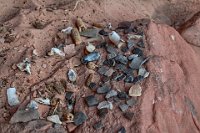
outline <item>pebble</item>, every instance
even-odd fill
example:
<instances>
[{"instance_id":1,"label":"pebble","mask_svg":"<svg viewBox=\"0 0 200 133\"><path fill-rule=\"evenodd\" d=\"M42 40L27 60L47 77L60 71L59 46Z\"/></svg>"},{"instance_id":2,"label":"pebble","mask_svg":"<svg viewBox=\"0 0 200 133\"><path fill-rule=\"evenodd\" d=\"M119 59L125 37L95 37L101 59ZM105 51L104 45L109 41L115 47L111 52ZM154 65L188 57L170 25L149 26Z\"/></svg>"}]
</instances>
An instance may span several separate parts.
<instances>
[{"instance_id":1,"label":"pebble","mask_svg":"<svg viewBox=\"0 0 200 133\"><path fill-rule=\"evenodd\" d=\"M56 54L63 57L65 56L65 53L59 49L57 48L52 48L50 52L47 54L50 56Z\"/></svg>"},{"instance_id":2,"label":"pebble","mask_svg":"<svg viewBox=\"0 0 200 133\"><path fill-rule=\"evenodd\" d=\"M93 125L93 127L95 130L100 129L103 127L104 127L102 123L102 121L99 121Z\"/></svg>"},{"instance_id":3,"label":"pebble","mask_svg":"<svg viewBox=\"0 0 200 133\"><path fill-rule=\"evenodd\" d=\"M128 100L127 99L126 104L130 107L134 107L132 106L136 105L137 101L135 98L132 98Z\"/></svg>"},{"instance_id":4,"label":"pebble","mask_svg":"<svg viewBox=\"0 0 200 133\"><path fill-rule=\"evenodd\" d=\"M142 89L140 85L138 84L134 85L129 89L129 96L135 97L143 95L142 94Z\"/></svg>"},{"instance_id":5,"label":"pebble","mask_svg":"<svg viewBox=\"0 0 200 133\"><path fill-rule=\"evenodd\" d=\"M127 57L122 55L119 55L116 57L115 58L116 61L121 63L125 65L129 62L128 61Z\"/></svg>"},{"instance_id":6,"label":"pebble","mask_svg":"<svg viewBox=\"0 0 200 133\"><path fill-rule=\"evenodd\" d=\"M119 133L126 133L126 129L123 127L121 127L118 132Z\"/></svg>"},{"instance_id":7,"label":"pebble","mask_svg":"<svg viewBox=\"0 0 200 133\"><path fill-rule=\"evenodd\" d=\"M98 67L94 62L90 62L88 63L87 64L87 68L93 70L97 67Z\"/></svg>"},{"instance_id":8,"label":"pebble","mask_svg":"<svg viewBox=\"0 0 200 133\"><path fill-rule=\"evenodd\" d=\"M104 75L108 77L112 76L112 74L116 71L114 69L110 68Z\"/></svg>"},{"instance_id":9,"label":"pebble","mask_svg":"<svg viewBox=\"0 0 200 133\"><path fill-rule=\"evenodd\" d=\"M140 76L136 76L134 79L133 83L136 83L141 81L145 78L143 76L139 75Z\"/></svg>"},{"instance_id":10,"label":"pebble","mask_svg":"<svg viewBox=\"0 0 200 133\"><path fill-rule=\"evenodd\" d=\"M27 106L28 109L38 109L38 103L36 101L32 100L31 100L29 104Z\"/></svg>"},{"instance_id":11,"label":"pebble","mask_svg":"<svg viewBox=\"0 0 200 133\"><path fill-rule=\"evenodd\" d=\"M128 59L128 60L132 60L137 57L138 57L138 54L133 54L129 56Z\"/></svg>"},{"instance_id":12,"label":"pebble","mask_svg":"<svg viewBox=\"0 0 200 133\"><path fill-rule=\"evenodd\" d=\"M58 124L62 124L62 121L61 123L60 119L58 115L50 115L52 116L48 116L47 119L48 121Z\"/></svg>"},{"instance_id":13,"label":"pebble","mask_svg":"<svg viewBox=\"0 0 200 133\"><path fill-rule=\"evenodd\" d=\"M112 90L108 92L105 97L107 99L112 97L117 96L118 93L116 92L118 91Z\"/></svg>"},{"instance_id":14,"label":"pebble","mask_svg":"<svg viewBox=\"0 0 200 133\"><path fill-rule=\"evenodd\" d=\"M129 98L129 97L126 92L118 92L118 93L117 97L121 100L124 100Z\"/></svg>"},{"instance_id":15,"label":"pebble","mask_svg":"<svg viewBox=\"0 0 200 133\"><path fill-rule=\"evenodd\" d=\"M112 42L116 45L118 45L121 39L119 35L119 34L114 31L110 32L112 33L108 33L110 34L108 35L111 42Z\"/></svg>"},{"instance_id":16,"label":"pebble","mask_svg":"<svg viewBox=\"0 0 200 133\"><path fill-rule=\"evenodd\" d=\"M118 74L114 79L114 80L119 81L124 80L126 78L126 74L125 76L122 72L121 74Z\"/></svg>"},{"instance_id":17,"label":"pebble","mask_svg":"<svg viewBox=\"0 0 200 133\"><path fill-rule=\"evenodd\" d=\"M35 98L35 101L41 104L48 105L50 105L50 99L46 98Z\"/></svg>"},{"instance_id":18,"label":"pebble","mask_svg":"<svg viewBox=\"0 0 200 133\"><path fill-rule=\"evenodd\" d=\"M140 68L142 61L143 63L143 58L141 57L137 57L133 58L133 59L129 65L129 67L135 70L135 69L139 69L139 66Z\"/></svg>"},{"instance_id":19,"label":"pebble","mask_svg":"<svg viewBox=\"0 0 200 133\"><path fill-rule=\"evenodd\" d=\"M125 53L126 52L129 50L128 46L122 46L121 49L121 51Z\"/></svg>"},{"instance_id":20,"label":"pebble","mask_svg":"<svg viewBox=\"0 0 200 133\"><path fill-rule=\"evenodd\" d=\"M123 113L124 112L128 109L129 106L125 104L120 104L119 107Z\"/></svg>"},{"instance_id":21,"label":"pebble","mask_svg":"<svg viewBox=\"0 0 200 133\"><path fill-rule=\"evenodd\" d=\"M144 48L145 48L145 45L142 38L137 44L139 47Z\"/></svg>"},{"instance_id":22,"label":"pebble","mask_svg":"<svg viewBox=\"0 0 200 133\"><path fill-rule=\"evenodd\" d=\"M107 59L112 59L116 57L118 55L114 53L110 53L112 54L107 54Z\"/></svg>"},{"instance_id":23,"label":"pebble","mask_svg":"<svg viewBox=\"0 0 200 133\"><path fill-rule=\"evenodd\" d=\"M113 104L111 102L107 101L103 101L99 103L97 107L99 109L107 108L108 109L112 110L113 108Z\"/></svg>"},{"instance_id":24,"label":"pebble","mask_svg":"<svg viewBox=\"0 0 200 133\"><path fill-rule=\"evenodd\" d=\"M41 118L40 117L40 116L37 110L33 110L31 109L29 110L17 110L15 114L14 114L10 120L11 125L12 124L20 122L27 122L33 120Z\"/></svg>"},{"instance_id":25,"label":"pebble","mask_svg":"<svg viewBox=\"0 0 200 133\"><path fill-rule=\"evenodd\" d=\"M27 58L26 57L23 61L23 62L17 64L17 68L18 67L20 71L24 71L28 73L29 74L31 74L31 64L29 59Z\"/></svg>"},{"instance_id":26,"label":"pebble","mask_svg":"<svg viewBox=\"0 0 200 133\"><path fill-rule=\"evenodd\" d=\"M89 62L95 61L100 59L100 53L98 52L93 52L89 54L84 57L83 56L82 63L85 64Z\"/></svg>"},{"instance_id":27,"label":"pebble","mask_svg":"<svg viewBox=\"0 0 200 133\"><path fill-rule=\"evenodd\" d=\"M124 80L124 82L129 83L133 83L134 79L134 77L130 75L126 76L126 78Z\"/></svg>"},{"instance_id":28,"label":"pebble","mask_svg":"<svg viewBox=\"0 0 200 133\"><path fill-rule=\"evenodd\" d=\"M99 31L99 34L104 36L108 36L108 32L106 32L106 31L102 29L102 30Z\"/></svg>"},{"instance_id":29,"label":"pebble","mask_svg":"<svg viewBox=\"0 0 200 133\"><path fill-rule=\"evenodd\" d=\"M139 56L143 56L143 51L142 50L138 48L134 48L133 53Z\"/></svg>"},{"instance_id":30,"label":"pebble","mask_svg":"<svg viewBox=\"0 0 200 133\"><path fill-rule=\"evenodd\" d=\"M71 82L75 82L77 77L77 76L76 72L72 69L69 69L68 74L68 78Z\"/></svg>"},{"instance_id":31,"label":"pebble","mask_svg":"<svg viewBox=\"0 0 200 133\"><path fill-rule=\"evenodd\" d=\"M126 112L123 114L125 118L131 121L133 119L134 115L134 113L130 112Z\"/></svg>"},{"instance_id":32,"label":"pebble","mask_svg":"<svg viewBox=\"0 0 200 133\"><path fill-rule=\"evenodd\" d=\"M11 106L14 106L20 104L20 102L16 93L16 88L8 88L7 91L8 104Z\"/></svg>"},{"instance_id":33,"label":"pebble","mask_svg":"<svg viewBox=\"0 0 200 133\"><path fill-rule=\"evenodd\" d=\"M93 82L91 82L88 87L93 90L96 88L97 84Z\"/></svg>"},{"instance_id":34,"label":"pebble","mask_svg":"<svg viewBox=\"0 0 200 133\"><path fill-rule=\"evenodd\" d=\"M74 123L77 127L78 126L84 123L88 118L83 112L76 112L74 115Z\"/></svg>"},{"instance_id":35,"label":"pebble","mask_svg":"<svg viewBox=\"0 0 200 133\"><path fill-rule=\"evenodd\" d=\"M87 47L86 45L86 50L91 53L92 52L94 52L95 48L95 47L92 43L88 43Z\"/></svg>"},{"instance_id":36,"label":"pebble","mask_svg":"<svg viewBox=\"0 0 200 133\"><path fill-rule=\"evenodd\" d=\"M71 92L66 92L65 96L66 100L71 100L73 98L73 94L75 93Z\"/></svg>"},{"instance_id":37,"label":"pebble","mask_svg":"<svg viewBox=\"0 0 200 133\"><path fill-rule=\"evenodd\" d=\"M66 28L61 30L61 32L66 33L64 34L70 35L73 28L72 27L68 27Z\"/></svg>"},{"instance_id":38,"label":"pebble","mask_svg":"<svg viewBox=\"0 0 200 133\"><path fill-rule=\"evenodd\" d=\"M104 94L109 92L110 91L110 87L106 86L108 85L103 85L103 86L98 88L97 91L98 94Z\"/></svg>"},{"instance_id":39,"label":"pebble","mask_svg":"<svg viewBox=\"0 0 200 133\"><path fill-rule=\"evenodd\" d=\"M138 75L143 76L141 77L147 78L149 76L149 72L147 72L145 68L141 67L139 70Z\"/></svg>"},{"instance_id":40,"label":"pebble","mask_svg":"<svg viewBox=\"0 0 200 133\"><path fill-rule=\"evenodd\" d=\"M127 43L128 48L131 49L131 48L136 46L136 43L132 40L128 40Z\"/></svg>"},{"instance_id":41,"label":"pebble","mask_svg":"<svg viewBox=\"0 0 200 133\"><path fill-rule=\"evenodd\" d=\"M103 109L99 109L97 113L100 118L104 118L106 115L107 113L108 115L108 109L106 108L101 108Z\"/></svg>"},{"instance_id":42,"label":"pebble","mask_svg":"<svg viewBox=\"0 0 200 133\"><path fill-rule=\"evenodd\" d=\"M118 25L118 29L129 29L131 27L131 23L133 22L127 21L122 21L124 22L120 22Z\"/></svg>"},{"instance_id":43,"label":"pebble","mask_svg":"<svg viewBox=\"0 0 200 133\"><path fill-rule=\"evenodd\" d=\"M103 64L108 66L111 67L115 66L116 63L114 59L108 59L104 61Z\"/></svg>"},{"instance_id":44,"label":"pebble","mask_svg":"<svg viewBox=\"0 0 200 133\"><path fill-rule=\"evenodd\" d=\"M107 46L106 47L106 51L109 53L117 56L118 53L116 48L113 47L109 45Z\"/></svg>"},{"instance_id":45,"label":"pebble","mask_svg":"<svg viewBox=\"0 0 200 133\"><path fill-rule=\"evenodd\" d=\"M88 96L85 98L86 102L89 107L98 105L99 101L97 99L94 95L89 95L91 96Z\"/></svg>"},{"instance_id":46,"label":"pebble","mask_svg":"<svg viewBox=\"0 0 200 133\"><path fill-rule=\"evenodd\" d=\"M68 44L70 45L66 45L64 48L64 53L67 55L72 55L76 53L75 44Z\"/></svg>"},{"instance_id":47,"label":"pebble","mask_svg":"<svg viewBox=\"0 0 200 133\"><path fill-rule=\"evenodd\" d=\"M84 31L80 32L80 35L86 37L92 38L96 38L98 36L99 30L95 28L91 28L93 29L85 29Z\"/></svg>"},{"instance_id":48,"label":"pebble","mask_svg":"<svg viewBox=\"0 0 200 133\"><path fill-rule=\"evenodd\" d=\"M99 66L98 72L99 74L104 75L109 69L109 67L105 66L101 66L100 68Z\"/></svg>"}]
</instances>

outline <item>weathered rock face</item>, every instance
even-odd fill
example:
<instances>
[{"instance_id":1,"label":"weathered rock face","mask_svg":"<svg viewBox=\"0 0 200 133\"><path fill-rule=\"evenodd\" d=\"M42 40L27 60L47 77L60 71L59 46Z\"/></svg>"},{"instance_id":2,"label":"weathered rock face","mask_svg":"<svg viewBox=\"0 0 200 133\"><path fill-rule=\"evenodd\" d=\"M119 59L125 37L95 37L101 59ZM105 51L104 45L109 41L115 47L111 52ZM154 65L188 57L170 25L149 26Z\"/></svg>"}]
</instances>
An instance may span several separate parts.
<instances>
[{"instance_id":1,"label":"weathered rock face","mask_svg":"<svg viewBox=\"0 0 200 133\"><path fill-rule=\"evenodd\" d=\"M141 123L141 128L142 132L151 132L155 133L162 132L169 132L167 133L176 132L183 132L181 133L193 132L194 133L199 132L200 122L200 107L198 106L200 99L199 95L200 91L199 87L200 85L200 77L199 79L200 72L200 68L199 70L200 63L195 53L189 44L185 42L183 38L172 28L166 25L158 25L152 22L149 26L147 33L148 47L148 51L149 55L154 55L150 62L148 64L148 68L151 73L150 77L147 81L145 85L146 90L143 95L141 106L141 117L140 115Z\"/></svg>"},{"instance_id":2,"label":"weathered rock face","mask_svg":"<svg viewBox=\"0 0 200 133\"><path fill-rule=\"evenodd\" d=\"M200 47L200 31L199 33L200 29L200 12L197 13L183 25L181 31L180 30L181 34L186 41L191 44L195 46L196 46Z\"/></svg>"}]
</instances>

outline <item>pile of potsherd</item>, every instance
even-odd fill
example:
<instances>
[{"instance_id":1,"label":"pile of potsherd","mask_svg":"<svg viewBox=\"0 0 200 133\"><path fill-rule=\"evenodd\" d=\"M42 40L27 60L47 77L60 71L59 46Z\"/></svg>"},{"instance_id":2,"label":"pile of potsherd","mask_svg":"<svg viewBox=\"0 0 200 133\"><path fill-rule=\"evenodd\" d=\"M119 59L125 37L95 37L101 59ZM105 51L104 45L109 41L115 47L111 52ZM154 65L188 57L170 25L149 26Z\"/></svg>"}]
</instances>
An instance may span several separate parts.
<instances>
[{"instance_id":1,"label":"pile of potsherd","mask_svg":"<svg viewBox=\"0 0 200 133\"><path fill-rule=\"evenodd\" d=\"M52 48L50 52L48 52L48 56L52 56L57 55L65 58L68 55L73 55L79 53L84 50L79 66L84 65L90 70L90 74L85 80L85 86L91 90L91 94L84 97L86 103L88 107L96 106L99 118L103 119L109 111L113 109L117 105L121 111L124 117L131 121L134 116L134 112L127 110L137 104L137 97L141 96L143 91L141 84L143 80L149 76L149 73L145 67L145 63L149 60L150 57L145 57L144 51L145 47L145 37L144 32L148 23L148 22L139 23L136 21L130 22L126 21L119 23L117 28L115 30L110 23L106 26L94 23L89 29L79 17L76 22L76 26L63 29L59 32L71 37L74 43L64 46ZM11 117L10 123L25 122L35 119L39 119L40 117L38 112L39 104L42 104L50 107L47 118L47 120L57 124L67 123L72 123L78 126L84 123L89 118L83 111L75 112L74 107L76 103L76 91L66 90L66 82L76 86L76 82L79 76L76 71L76 68L71 68L66 72L67 81L57 81L50 83L46 83L46 86L49 92L57 93L61 95L65 92L65 99L64 101L52 94L47 97L37 97L31 100L25 109L18 109L16 113ZM7 90L8 102L10 106L15 106L20 104L15 88L10 88ZM31 74L31 64L28 58L16 66L21 70ZM100 119L93 126L94 129L99 129L105 127ZM124 88L118 88L114 85L116 82L130 86L128 90ZM96 74L100 77L100 81L96 82L94 78ZM126 132L125 128L123 127L119 129L120 133ZM103 95L105 99L100 101L98 98L99 95ZM77 47L81 47L79 52L74 49Z\"/></svg>"}]
</instances>

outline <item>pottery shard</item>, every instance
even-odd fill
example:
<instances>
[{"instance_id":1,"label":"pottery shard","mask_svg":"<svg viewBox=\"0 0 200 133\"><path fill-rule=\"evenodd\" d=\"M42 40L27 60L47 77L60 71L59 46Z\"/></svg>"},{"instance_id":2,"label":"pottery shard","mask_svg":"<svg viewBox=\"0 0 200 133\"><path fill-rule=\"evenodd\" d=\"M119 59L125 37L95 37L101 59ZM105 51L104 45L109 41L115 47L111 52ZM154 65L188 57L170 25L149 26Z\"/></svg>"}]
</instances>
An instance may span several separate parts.
<instances>
[{"instance_id":1,"label":"pottery shard","mask_svg":"<svg viewBox=\"0 0 200 133\"><path fill-rule=\"evenodd\" d=\"M21 122L27 122L33 120L41 118L39 116L39 114L37 110L29 109L31 110L18 110L12 117L10 121L11 124Z\"/></svg>"},{"instance_id":2,"label":"pottery shard","mask_svg":"<svg viewBox=\"0 0 200 133\"><path fill-rule=\"evenodd\" d=\"M133 96L138 97L136 96L141 96L142 92L142 89L140 85L139 84L135 84L137 85L133 85L130 89L129 92L129 96Z\"/></svg>"}]
</instances>

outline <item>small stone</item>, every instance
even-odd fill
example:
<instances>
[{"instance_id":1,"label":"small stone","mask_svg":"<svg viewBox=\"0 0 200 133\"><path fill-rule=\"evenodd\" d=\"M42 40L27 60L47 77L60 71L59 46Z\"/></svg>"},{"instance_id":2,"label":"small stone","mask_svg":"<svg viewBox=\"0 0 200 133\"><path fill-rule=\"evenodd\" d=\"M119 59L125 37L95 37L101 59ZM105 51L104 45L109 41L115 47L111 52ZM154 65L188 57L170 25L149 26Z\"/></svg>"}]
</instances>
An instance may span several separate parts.
<instances>
[{"instance_id":1,"label":"small stone","mask_svg":"<svg viewBox=\"0 0 200 133\"><path fill-rule=\"evenodd\" d=\"M50 52L48 54L49 56L54 55L55 55L55 54L60 56L63 57L65 56L65 53L59 49L57 48L52 48Z\"/></svg>"},{"instance_id":2,"label":"small stone","mask_svg":"<svg viewBox=\"0 0 200 133\"><path fill-rule=\"evenodd\" d=\"M104 61L103 64L108 66L111 67L115 66L116 63L114 59L108 59Z\"/></svg>"},{"instance_id":3,"label":"small stone","mask_svg":"<svg viewBox=\"0 0 200 133\"><path fill-rule=\"evenodd\" d=\"M135 46L136 46L136 43L132 40L128 40L127 45L129 49L130 49Z\"/></svg>"},{"instance_id":4,"label":"small stone","mask_svg":"<svg viewBox=\"0 0 200 133\"><path fill-rule=\"evenodd\" d=\"M40 118L39 114L37 110L33 110L31 109L29 110L17 110L17 111L12 117L10 121L11 125L12 124L20 122L27 122L32 120L39 119Z\"/></svg>"},{"instance_id":5,"label":"small stone","mask_svg":"<svg viewBox=\"0 0 200 133\"><path fill-rule=\"evenodd\" d=\"M71 100L73 98L73 94L75 93L71 92L66 92L65 96L66 100Z\"/></svg>"},{"instance_id":6,"label":"small stone","mask_svg":"<svg viewBox=\"0 0 200 133\"><path fill-rule=\"evenodd\" d=\"M108 85L103 85L103 86L98 88L97 91L97 93L102 94L104 94L110 91L110 87L106 86Z\"/></svg>"},{"instance_id":7,"label":"small stone","mask_svg":"<svg viewBox=\"0 0 200 133\"><path fill-rule=\"evenodd\" d=\"M17 64L17 68L18 67L20 71L24 71L28 73L29 74L31 74L31 63L29 59L27 58L26 57L23 61L23 62Z\"/></svg>"},{"instance_id":8,"label":"small stone","mask_svg":"<svg viewBox=\"0 0 200 133\"><path fill-rule=\"evenodd\" d=\"M121 49L121 51L125 53L126 52L130 49L126 46L122 46Z\"/></svg>"},{"instance_id":9,"label":"small stone","mask_svg":"<svg viewBox=\"0 0 200 133\"><path fill-rule=\"evenodd\" d=\"M123 127L121 127L118 132L119 133L126 133L126 129Z\"/></svg>"},{"instance_id":10,"label":"small stone","mask_svg":"<svg viewBox=\"0 0 200 133\"><path fill-rule=\"evenodd\" d=\"M87 64L87 68L93 70L97 67L98 67L94 62L90 62L88 63Z\"/></svg>"},{"instance_id":11,"label":"small stone","mask_svg":"<svg viewBox=\"0 0 200 133\"><path fill-rule=\"evenodd\" d=\"M129 56L128 59L128 60L132 60L137 57L139 56L137 54L133 54Z\"/></svg>"},{"instance_id":12,"label":"small stone","mask_svg":"<svg viewBox=\"0 0 200 133\"><path fill-rule=\"evenodd\" d=\"M89 54L84 57L83 56L82 63L85 64L89 62L95 61L100 59L100 53L98 52L93 52Z\"/></svg>"},{"instance_id":13,"label":"small stone","mask_svg":"<svg viewBox=\"0 0 200 133\"><path fill-rule=\"evenodd\" d=\"M74 115L74 123L77 127L78 126L84 123L88 118L83 112L76 112Z\"/></svg>"},{"instance_id":14,"label":"small stone","mask_svg":"<svg viewBox=\"0 0 200 133\"><path fill-rule=\"evenodd\" d=\"M103 127L102 121L100 121L96 123L93 125L93 127L95 130L100 129Z\"/></svg>"},{"instance_id":15,"label":"small stone","mask_svg":"<svg viewBox=\"0 0 200 133\"><path fill-rule=\"evenodd\" d=\"M133 119L134 115L134 113L130 112L126 112L123 114L125 118L131 121Z\"/></svg>"},{"instance_id":16,"label":"small stone","mask_svg":"<svg viewBox=\"0 0 200 133\"><path fill-rule=\"evenodd\" d=\"M99 74L104 75L109 69L109 67L105 66L101 66L100 68L99 66L98 72Z\"/></svg>"},{"instance_id":17,"label":"small stone","mask_svg":"<svg viewBox=\"0 0 200 133\"><path fill-rule=\"evenodd\" d=\"M129 65L129 67L135 70L135 69L139 69L139 68L141 65L143 61L143 58L141 57L135 57Z\"/></svg>"},{"instance_id":18,"label":"small stone","mask_svg":"<svg viewBox=\"0 0 200 133\"><path fill-rule=\"evenodd\" d=\"M60 120L59 116L57 115L50 115L52 116L48 116L47 119L48 121L59 124L63 124L62 123Z\"/></svg>"},{"instance_id":19,"label":"small stone","mask_svg":"<svg viewBox=\"0 0 200 133\"><path fill-rule=\"evenodd\" d=\"M89 43L88 44L86 47L86 50L91 53L92 52L94 52L95 48L95 46L93 44Z\"/></svg>"},{"instance_id":20,"label":"small stone","mask_svg":"<svg viewBox=\"0 0 200 133\"><path fill-rule=\"evenodd\" d=\"M142 38L137 44L139 47L144 48L145 48L145 45Z\"/></svg>"},{"instance_id":21,"label":"small stone","mask_svg":"<svg viewBox=\"0 0 200 133\"><path fill-rule=\"evenodd\" d=\"M72 123L69 123L65 126L67 126L67 129L69 133L73 132L77 127L77 126Z\"/></svg>"},{"instance_id":22,"label":"small stone","mask_svg":"<svg viewBox=\"0 0 200 133\"><path fill-rule=\"evenodd\" d=\"M97 49L101 48L105 48L107 44L107 42L103 42L96 46Z\"/></svg>"},{"instance_id":23,"label":"small stone","mask_svg":"<svg viewBox=\"0 0 200 133\"><path fill-rule=\"evenodd\" d=\"M108 32L104 31L106 30L101 30L100 29L99 34L104 36L108 36Z\"/></svg>"},{"instance_id":24,"label":"small stone","mask_svg":"<svg viewBox=\"0 0 200 133\"><path fill-rule=\"evenodd\" d=\"M112 59L116 57L118 55L115 53L110 53L112 54L107 54L107 59Z\"/></svg>"},{"instance_id":25,"label":"small stone","mask_svg":"<svg viewBox=\"0 0 200 133\"><path fill-rule=\"evenodd\" d=\"M95 28L93 29L85 29L84 31L80 32L80 35L86 37L92 38L96 38L98 36L99 30Z\"/></svg>"},{"instance_id":26,"label":"small stone","mask_svg":"<svg viewBox=\"0 0 200 133\"><path fill-rule=\"evenodd\" d=\"M118 29L129 29L131 27L131 23L133 22L127 21L122 21L124 22L120 22L118 25Z\"/></svg>"},{"instance_id":27,"label":"small stone","mask_svg":"<svg viewBox=\"0 0 200 133\"><path fill-rule=\"evenodd\" d=\"M35 101L41 104L48 105L50 105L50 99L46 98L35 98Z\"/></svg>"},{"instance_id":28,"label":"small stone","mask_svg":"<svg viewBox=\"0 0 200 133\"><path fill-rule=\"evenodd\" d=\"M129 97L126 92L118 92L118 95L117 95L120 100L124 100L129 98Z\"/></svg>"},{"instance_id":29,"label":"small stone","mask_svg":"<svg viewBox=\"0 0 200 133\"><path fill-rule=\"evenodd\" d=\"M120 104L119 107L120 108L122 112L124 112L128 109L128 105L124 104Z\"/></svg>"},{"instance_id":30,"label":"small stone","mask_svg":"<svg viewBox=\"0 0 200 133\"><path fill-rule=\"evenodd\" d=\"M102 78L102 82L105 83L109 82L110 80L110 78L106 76L103 76Z\"/></svg>"},{"instance_id":31,"label":"small stone","mask_svg":"<svg viewBox=\"0 0 200 133\"><path fill-rule=\"evenodd\" d=\"M124 80L124 82L129 83L133 83L134 79L134 77L130 75L126 76L126 78Z\"/></svg>"},{"instance_id":32,"label":"small stone","mask_svg":"<svg viewBox=\"0 0 200 133\"><path fill-rule=\"evenodd\" d=\"M124 71L126 68L127 67L123 64L116 64L115 67L117 70Z\"/></svg>"},{"instance_id":33,"label":"small stone","mask_svg":"<svg viewBox=\"0 0 200 133\"><path fill-rule=\"evenodd\" d=\"M107 101L102 101L104 102L100 102L97 107L99 109L107 108L108 109L112 110L113 108L113 104L111 102Z\"/></svg>"},{"instance_id":34,"label":"small stone","mask_svg":"<svg viewBox=\"0 0 200 133\"><path fill-rule=\"evenodd\" d=\"M61 30L61 32L66 33L64 34L70 35L73 28L72 27L68 27L66 28Z\"/></svg>"},{"instance_id":35,"label":"small stone","mask_svg":"<svg viewBox=\"0 0 200 133\"><path fill-rule=\"evenodd\" d=\"M91 95L89 96L88 96L85 98L86 102L89 107L98 105L99 102L95 96Z\"/></svg>"},{"instance_id":36,"label":"small stone","mask_svg":"<svg viewBox=\"0 0 200 133\"><path fill-rule=\"evenodd\" d=\"M93 90L96 88L97 84L93 82L91 82L88 87Z\"/></svg>"},{"instance_id":37,"label":"small stone","mask_svg":"<svg viewBox=\"0 0 200 133\"><path fill-rule=\"evenodd\" d=\"M137 102L137 100L133 98L132 98L128 100L127 99L126 103L129 107L133 107Z\"/></svg>"},{"instance_id":38,"label":"small stone","mask_svg":"<svg viewBox=\"0 0 200 133\"><path fill-rule=\"evenodd\" d=\"M46 22L43 20L36 19L36 21L32 23L32 26L37 29L42 29L46 27L47 26L47 22Z\"/></svg>"},{"instance_id":39,"label":"small stone","mask_svg":"<svg viewBox=\"0 0 200 133\"><path fill-rule=\"evenodd\" d=\"M125 65L129 62L128 61L127 57L122 55L119 55L116 57L115 58L116 61L121 63Z\"/></svg>"},{"instance_id":40,"label":"small stone","mask_svg":"<svg viewBox=\"0 0 200 133\"><path fill-rule=\"evenodd\" d=\"M149 76L149 72L147 72L145 68L141 67L139 70L138 75L143 76L141 77L147 78Z\"/></svg>"},{"instance_id":41,"label":"small stone","mask_svg":"<svg viewBox=\"0 0 200 133\"><path fill-rule=\"evenodd\" d=\"M126 78L126 74L125 76L122 72L121 74L118 74L114 79L114 80L119 81L124 80Z\"/></svg>"},{"instance_id":42,"label":"small stone","mask_svg":"<svg viewBox=\"0 0 200 133\"><path fill-rule=\"evenodd\" d=\"M133 85L129 90L129 96L135 97L140 96L142 95L141 91L142 93L142 89L140 85L138 84L135 85Z\"/></svg>"},{"instance_id":43,"label":"small stone","mask_svg":"<svg viewBox=\"0 0 200 133\"><path fill-rule=\"evenodd\" d=\"M115 72L114 69L110 68L104 75L108 77L112 76L113 72Z\"/></svg>"},{"instance_id":44,"label":"small stone","mask_svg":"<svg viewBox=\"0 0 200 133\"><path fill-rule=\"evenodd\" d=\"M114 31L112 31L112 32L108 34L110 40L113 44L118 45L119 44L121 39L119 35L119 34Z\"/></svg>"},{"instance_id":45,"label":"small stone","mask_svg":"<svg viewBox=\"0 0 200 133\"><path fill-rule=\"evenodd\" d=\"M116 96L117 96L118 93L116 92L118 91L113 90L109 91L106 95L106 99Z\"/></svg>"},{"instance_id":46,"label":"small stone","mask_svg":"<svg viewBox=\"0 0 200 133\"><path fill-rule=\"evenodd\" d=\"M140 76L136 76L134 79L133 83L136 83L141 81L145 78L143 76L139 75Z\"/></svg>"},{"instance_id":47,"label":"small stone","mask_svg":"<svg viewBox=\"0 0 200 133\"><path fill-rule=\"evenodd\" d=\"M31 100L29 104L27 106L28 109L38 109L38 103L36 101L32 100Z\"/></svg>"},{"instance_id":48,"label":"small stone","mask_svg":"<svg viewBox=\"0 0 200 133\"><path fill-rule=\"evenodd\" d=\"M69 44L71 45L66 45L64 48L64 53L67 55L72 55L76 53L75 44Z\"/></svg>"},{"instance_id":49,"label":"small stone","mask_svg":"<svg viewBox=\"0 0 200 133\"><path fill-rule=\"evenodd\" d=\"M112 54L117 56L118 53L116 48L113 47L109 45L105 47L107 48L106 49L108 53Z\"/></svg>"},{"instance_id":50,"label":"small stone","mask_svg":"<svg viewBox=\"0 0 200 133\"><path fill-rule=\"evenodd\" d=\"M133 53L139 56L143 56L143 51L142 50L138 48L134 48L134 49Z\"/></svg>"},{"instance_id":51,"label":"small stone","mask_svg":"<svg viewBox=\"0 0 200 133\"><path fill-rule=\"evenodd\" d=\"M16 93L16 88L8 88L7 90L7 94L8 104L11 106L15 106L19 104L20 104L20 102Z\"/></svg>"},{"instance_id":52,"label":"small stone","mask_svg":"<svg viewBox=\"0 0 200 133\"><path fill-rule=\"evenodd\" d=\"M68 74L68 78L71 82L75 82L77 77L77 76L76 72L72 69L69 69Z\"/></svg>"},{"instance_id":53,"label":"small stone","mask_svg":"<svg viewBox=\"0 0 200 133\"><path fill-rule=\"evenodd\" d=\"M108 112L108 109L106 108L101 108L103 109L99 109L97 113L100 118L104 118Z\"/></svg>"}]
</instances>

